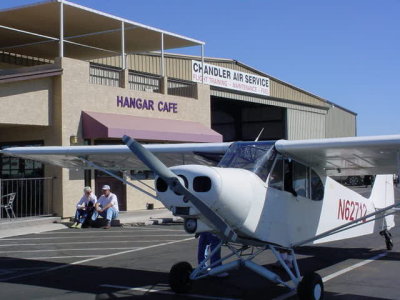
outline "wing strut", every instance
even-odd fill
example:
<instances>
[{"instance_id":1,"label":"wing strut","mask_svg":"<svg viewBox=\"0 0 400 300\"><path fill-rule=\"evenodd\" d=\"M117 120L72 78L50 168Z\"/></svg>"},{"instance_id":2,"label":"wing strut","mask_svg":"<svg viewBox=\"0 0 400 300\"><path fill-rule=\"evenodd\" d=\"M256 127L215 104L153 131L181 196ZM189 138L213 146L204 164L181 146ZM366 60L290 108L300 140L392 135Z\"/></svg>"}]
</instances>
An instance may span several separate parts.
<instances>
[{"instance_id":1,"label":"wing strut","mask_svg":"<svg viewBox=\"0 0 400 300\"><path fill-rule=\"evenodd\" d=\"M130 182L129 182L123 178L119 176L100 166L92 162L81 157L79 157L80 160L92 167L96 169L98 169L107 174L115 178L120 181L133 187L136 189L137 187Z\"/></svg>"},{"instance_id":2,"label":"wing strut","mask_svg":"<svg viewBox=\"0 0 400 300\"><path fill-rule=\"evenodd\" d=\"M365 224L366 223L364 223L356 224L361 221L365 221L367 219L376 215L384 213L392 209L400 206L400 202L395 204L394 204L364 216L342 225L322 233L311 238L306 240L301 241L297 243L291 245L292 248L306 244L314 241L334 234L347 229ZM389 215L395 212L393 212L386 214ZM352 226L350 226L354 224L355 224L357 225Z\"/></svg>"}]
</instances>

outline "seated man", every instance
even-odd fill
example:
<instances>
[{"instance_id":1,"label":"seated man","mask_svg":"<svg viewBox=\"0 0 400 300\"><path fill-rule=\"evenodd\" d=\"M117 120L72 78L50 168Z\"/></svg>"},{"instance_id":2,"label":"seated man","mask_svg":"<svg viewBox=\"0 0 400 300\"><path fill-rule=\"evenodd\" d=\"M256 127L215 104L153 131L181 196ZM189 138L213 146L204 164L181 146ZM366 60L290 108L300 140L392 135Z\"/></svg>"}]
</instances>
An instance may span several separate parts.
<instances>
[{"instance_id":1,"label":"seated man","mask_svg":"<svg viewBox=\"0 0 400 300\"><path fill-rule=\"evenodd\" d=\"M95 221L99 215L107 219L107 224L103 228L108 230L111 226L111 220L118 217L119 210L117 196L110 191L110 186L105 184L102 188L102 194L99 198L95 205L95 209L92 216L92 221Z\"/></svg>"},{"instance_id":2,"label":"seated man","mask_svg":"<svg viewBox=\"0 0 400 300\"><path fill-rule=\"evenodd\" d=\"M77 208L74 221L75 221L71 228L81 228L87 217L89 217L93 210L94 205L97 201L97 197L93 194L90 186L87 186L83 188L84 194L77 204L76 207Z\"/></svg>"}]
</instances>

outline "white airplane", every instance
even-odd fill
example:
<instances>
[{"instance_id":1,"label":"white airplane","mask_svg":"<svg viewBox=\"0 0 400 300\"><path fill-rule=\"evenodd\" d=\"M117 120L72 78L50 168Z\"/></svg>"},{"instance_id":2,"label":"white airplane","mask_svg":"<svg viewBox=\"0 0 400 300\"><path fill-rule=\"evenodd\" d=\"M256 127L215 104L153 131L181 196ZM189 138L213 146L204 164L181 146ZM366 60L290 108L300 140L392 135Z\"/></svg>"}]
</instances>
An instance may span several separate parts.
<instances>
[{"instance_id":1,"label":"white airplane","mask_svg":"<svg viewBox=\"0 0 400 300\"><path fill-rule=\"evenodd\" d=\"M387 136L338 138L291 141L284 140L209 144L176 144L142 145L126 135L122 140L127 146L22 147L4 149L2 153L27 159L37 160L73 169L80 168L97 168L131 185L131 182L117 176L110 169L125 170L150 168L156 175L155 186L158 198L174 215L184 217L184 229L189 233L212 232L220 238L221 242L200 265L193 269L188 262L177 263L171 269L169 279L170 287L177 293L189 292L193 281L206 277L245 267L272 281L297 291L299 299L322 299L324 292L322 278L315 272L301 275L295 258L291 267L279 253L288 253L295 257L295 247L350 238L379 232L385 239L387 249L391 249L393 245L389 231L395 224L393 215L400 203L394 203L393 174L398 173L400 164L400 135ZM346 176L351 175L377 175L369 198L364 197L334 180L329 176ZM255 263L253 259L265 250L270 250L291 279L287 283L275 272ZM212 264L210 258L225 245L231 252ZM216 167L211 165L209 158L215 158L215 154L224 155Z\"/></svg>"}]
</instances>

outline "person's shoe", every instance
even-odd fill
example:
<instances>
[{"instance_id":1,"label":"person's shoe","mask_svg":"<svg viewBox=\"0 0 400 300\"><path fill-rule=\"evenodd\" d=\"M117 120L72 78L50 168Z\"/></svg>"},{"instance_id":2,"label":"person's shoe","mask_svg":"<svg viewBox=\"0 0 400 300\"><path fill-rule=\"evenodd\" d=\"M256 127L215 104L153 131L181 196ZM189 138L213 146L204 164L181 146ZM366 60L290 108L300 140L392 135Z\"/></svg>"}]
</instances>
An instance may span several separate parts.
<instances>
[{"instance_id":1,"label":"person's shoe","mask_svg":"<svg viewBox=\"0 0 400 300\"><path fill-rule=\"evenodd\" d=\"M82 223L78 223L75 227L75 228L80 229L82 228Z\"/></svg>"},{"instance_id":2,"label":"person's shoe","mask_svg":"<svg viewBox=\"0 0 400 300\"><path fill-rule=\"evenodd\" d=\"M79 224L76 222L69 227L71 228L77 228L75 227Z\"/></svg>"},{"instance_id":3,"label":"person's shoe","mask_svg":"<svg viewBox=\"0 0 400 300\"><path fill-rule=\"evenodd\" d=\"M104 229L110 229L111 227L111 223L109 220L107 223L103 228Z\"/></svg>"}]
</instances>

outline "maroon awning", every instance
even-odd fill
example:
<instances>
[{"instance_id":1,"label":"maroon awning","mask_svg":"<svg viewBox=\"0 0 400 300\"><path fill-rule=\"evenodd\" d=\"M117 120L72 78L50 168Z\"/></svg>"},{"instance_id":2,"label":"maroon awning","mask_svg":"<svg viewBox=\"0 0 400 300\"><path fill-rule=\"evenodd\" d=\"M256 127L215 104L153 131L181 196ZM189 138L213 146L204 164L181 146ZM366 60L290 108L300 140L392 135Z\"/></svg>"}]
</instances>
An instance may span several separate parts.
<instances>
[{"instance_id":1,"label":"maroon awning","mask_svg":"<svg viewBox=\"0 0 400 300\"><path fill-rule=\"evenodd\" d=\"M120 138L124 135L128 135L136 139L145 140L169 141L180 142L223 142L222 135L200 123L196 122L177 120L151 118L109 113L87 112L82 112L83 137L88 139L103 138Z\"/></svg>"}]
</instances>

